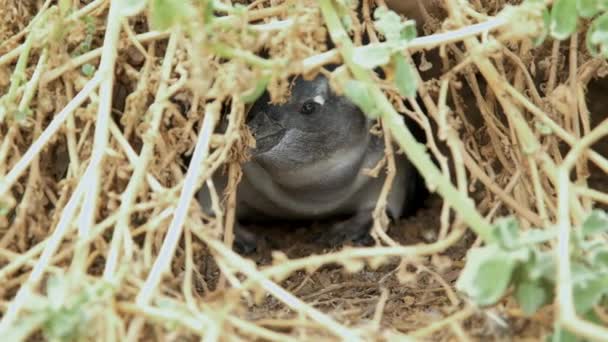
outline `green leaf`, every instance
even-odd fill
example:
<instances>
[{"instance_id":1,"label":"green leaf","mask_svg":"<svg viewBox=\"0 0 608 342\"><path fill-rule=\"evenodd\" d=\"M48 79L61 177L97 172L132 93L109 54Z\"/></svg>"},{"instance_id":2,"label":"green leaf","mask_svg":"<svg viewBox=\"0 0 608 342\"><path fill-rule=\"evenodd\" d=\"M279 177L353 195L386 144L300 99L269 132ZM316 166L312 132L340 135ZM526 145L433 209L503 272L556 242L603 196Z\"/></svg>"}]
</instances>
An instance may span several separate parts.
<instances>
[{"instance_id":1,"label":"green leaf","mask_svg":"<svg viewBox=\"0 0 608 342\"><path fill-rule=\"evenodd\" d=\"M337 1L338 6L335 7L338 16L342 24L347 32L351 32L354 26L353 21L351 15L351 10L358 5L352 1L349 0L345 1Z\"/></svg>"},{"instance_id":2,"label":"green leaf","mask_svg":"<svg viewBox=\"0 0 608 342\"><path fill-rule=\"evenodd\" d=\"M524 271L528 279L534 280L545 279L554 282L556 274L555 273L556 268L555 259L552 251L540 252L535 249L530 250L531 255L529 259L524 265Z\"/></svg>"},{"instance_id":3,"label":"green leaf","mask_svg":"<svg viewBox=\"0 0 608 342\"><path fill-rule=\"evenodd\" d=\"M354 27L352 19L350 15L342 15L341 17L340 15L340 20L345 29L350 32L353 28Z\"/></svg>"},{"instance_id":4,"label":"green leaf","mask_svg":"<svg viewBox=\"0 0 608 342\"><path fill-rule=\"evenodd\" d=\"M337 0L336 3L338 3L341 7L350 8L355 7L358 5L358 1L356 0Z\"/></svg>"},{"instance_id":5,"label":"green leaf","mask_svg":"<svg viewBox=\"0 0 608 342\"><path fill-rule=\"evenodd\" d=\"M539 33L534 37L533 42L534 46L537 47L541 45L549 34L549 30L551 23L551 17L550 13L545 4L545 0L525 0L521 7L528 6L527 13L536 13L536 11L540 11L541 17L543 24L541 29ZM519 18L516 16L510 20L516 20Z\"/></svg>"},{"instance_id":6,"label":"green leaf","mask_svg":"<svg viewBox=\"0 0 608 342\"><path fill-rule=\"evenodd\" d=\"M145 7L147 4L147 0L122 0L121 7L121 14L124 16L128 17L136 15L142 11Z\"/></svg>"},{"instance_id":7,"label":"green leaf","mask_svg":"<svg viewBox=\"0 0 608 342\"><path fill-rule=\"evenodd\" d=\"M544 42L548 35L551 22L551 16L548 10L546 8L542 10L543 28L541 33L534 39L533 43L534 47L538 47L539 46Z\"/></svg>"},{"instance_id":8,"label":"green leaf","mask_svg":"<svg viewBox=\"0 0 608 342\"><path fill-rule=\"evenodd\" d=\"M411 20L409 23L404 22L400 16L393 11L386 8L387 7L379 6L374 12L374 19L375 17L374 25L376 29L385 37L388 42L396 42L402 39L410 37L412 28L415 30L415 26L413 25Z\"/></svg>"},{"instance_id":9,"label":"green leaf","mask_svg":"<svg viewBox=\"0 0 608 342\"><path fill-rule=\"evenodd\" d=\"M417 34L416 28L416 24L414 20L409 20L404 23L403 29L402 27L401 32L401 39L408 42L416 38Z\"/></svg>"},{"instance_id":10,"label":"green leaf","mask_svg":"<svg viewBox=\"0 0 608 342\"><path fill-rule=\"evenodd\" d=\"M498 242L502 247L506 249L510 249L514 248L518 245L519 231L519 225L517 221L514 217L507 217L496 220L495 224L495 229L492 230L492 234L494 235Z\"/></svg>"},{"instance_id":11,"label":"green leaf","mask_svg":"<svg viewBox=\"0 0 608 342\"><path fill-rule=\"evenodd\" d=\"M591 249L588 254L590 264L593 265L594 269L601 271L608 271L608 246L606 246L605 242L601 241L596 248Z\"/></svg>"},{"instance_id":12,"label":"green leaf","mask_svg":"<svg viewBox=\"0 0 608 342\"><path fill-rule=\"evenodd\" d=\"M599 9L597 5L597 0L577 0L577 7L578 13L581 17L585 18L589 18L593 16L599 12Z\"/></svg>"},{"instance_id":13,"label":"green leaf","mask_svg":"<svg viewBox=\"0 0 608 342\"><path fill-rule=\"evenodd\" d=\"M482 306L495 304L504 294L510 284L512 275L515 268L520 262L528 260L529 254L527 250L522 250L514 252L508 252L501 249L495 244L494 244L470 250L467 256L467 262L456 284L457 289L465 293L474 300L477 304Z\"/></svg>"},{"instance_id":14,"label":"green leaf","mask_svg":"<svg viewBox=\"0 0 608 342\"><path fill-rule=\"evenodd\" d=\"M562 328L561 327L559 323L559 320L555 320L554 327L554 333L547 338L547 341L552 342L578 342L580 341L577 336Z\"/></svg>"},{"instance_id":15,"label":"green leaf","mask_svg":"<svg viewBox=\"0 0 608 342\"><path fill-rule=\"evenodd\" d=\"M72 6L72 2L69 0L59 0L58 2L59 12L62 17L65 17L72 12L73 12Z\"/></svg>"},{"instance_id":16,"label":"green leaf","mask_svg":"<svg viewBox=\"0 0 608 342\"><path fill-rule=\"evenodd\" d=\"M567 38L576 30L577 20L577 0L555 0L551 12L551 34L555 39L562 40Z\"/></svg>"},{"instance_id":17,"label":"green leaf","mask_svg":"<svg viewBox=\"0 0 608 342\"><path fill-rule=\"evenodd\" d=\"M22 122L29 117L31 117L33 113L31 109L29 107L22 110L16 110L14 113L14 119L17 121Z\"/></svg>"},{"instance_id":18,"label":"green leaf","mask_svg":"<svg viewBox=\"0 0 608 342\"><path fill-rule=\"evenodd\" d=\"M211 23L215 18L215 13L214 15L215 7L215 1L213 0L200 0L198 1L202 3L203 15L203 19L205 24Z\"/></svg>"},{"instance_id":19,"label":"green leaf","mask_svg":"<svg viewBox=\"0 0 608 342\"><path fill-rule=\"evenodd\" d=\"M590 282L594 281L597 277L596 272L592 269L588 265L584 264L577 260L572 260L571 269L571 278L574 285L584 287Z\"/></svg>"},{"instance_id":20,"label":"green leaf","mask_svg":"<svg viewBox=\"0 0 608 342\"><path fill-rule=\"evenodd\" d=\"M534 229L530 229L522 233L518 240L518 247L522 247L536 245L540 243L544 243L549 241L555 239L557 235L557 232L553 230Z\"/></svg>"},{"instance_id":21,"label":"green leaf","mask_svg":"<svg viewBox=\"0 0 608 342\"><path fill-rule=\"evenodd\" d=\"M376 43L372 43L362 47L356 49L353 55L353 62L364 68L369 70L373 69L378 66L388 64L390 60L391 51L389 47Z\"/></svg>"},{"instance_id":22,"label":"green leaf","mask_svg":"<svg viewBox=\"0 0 608 342\"><path fill-rule=\"evenodd\" d=\"M357 105L367 116L372 117L377 117L379 114L379 112L373 97L367 84L363 82L355 80L347 80L344 86L344 92L347 98Z\"/></svg>"},{"instance_id":23,"label":"green leaf","mask_svg":"<svg viewBox=\"0 0 608 342\"><path fill-rule=\"evenodd\" d=\"M593 235L601 233L608 231L608 215L605 211L599 210L593 210L584 221L582 226L582 230L583 236L587 237Z\"/></svg>"},{"instance_id":24,"label":"green leaf","mask_svg":"<svg viewBox=\"0 0 608 342\"><path fill-rule=\"evenodd\" d=\"M413 68L410 63L407 62L402 54L398 52L393 55L392 59L394 64L395 72L395 82L398 89L400 93L403 97L415 97L417 92L418 84L418 79L414 69Z\"/></svg>"},{"instance_id":25,"label":"green leaf","mask_svg":"<svg viewBox=\"0 0 608 342\"><path fill-rule=\"evenodd\" d=\"M74 308L63 308L55 312L53 312L43 326L43 330L45 334L49 339L68 340L74 340L85 331L84 324L85 326L86 316L78 306Z\"/></svg>"},{"instance_id":26,"label":"green leaf","mask_svg":"<svg viewBox=\"0 0 608 342\"><path fill-rule=\"evenodd\" d=\"M515 291L515 297L524 312L528 315L532 315L540 308L544 305L548 303L551 295L545 287L543 287L541 283L532 281L525 281L518 284Z\"/></svg>"},{"instance_id":27,"label":"green leaf","mask_svg":"<svg viewBox=\"0 0 608 342\"><path fill-rule=\"evenodd\" d=\"M95 66L89 63L85 63L87 64L82 65L81 70L84 75L88 77L92 77L96 70Z\"/></svg>"},{"instance_id":28,"label":"green leaf","mask_svg":"<svg viewBox=\"0 0 608 342\"><path fill-rule=\"evenodd\" d=\"M604 14L597 18L593 21L590 27L587 31L586 40L586 44L587 48L592 55L592 56L596 57L601 54L603 57L608 58L608 13L604 13Z\"/></svg>"},{"instance_id":29,"label":"green leaf","mask_svg":"<svg viewBox=\"0 0 608 342\"><path fill-rule=\"evenodd\" d=\"M47 295L49 299L49 303L50 309L54 311L59 309L63 306L66 299L67 292L66 291L66 283L61 281L60 277L56 275L51 275L48 280L46 286Z\"/></svg>"},{"instance_id":30,"label":"green leaf","mask_svg":"<svg viewBox=\"0 0 608 342\"><path fill-rule=\"evenodd\" d=\"M577 313L582 314L587 313L593 306L598 304L600 300L608 291L608 276L605 275L596 277L590 281L586 281L584 285L577 285L575 284L573 292L574 301Z\"/></svg>"},{"instance_id":31,"label":"green leaf","mask_svg":"<svg viewBox=\"0 0 608 342\"><path fill-rule=\"evenodd\" d=\"M165 30L177 23L185 21L188 16L195 12L191 7L189 2L178 0L151 0L151 20L154 27L161 30Z\"/></svg>"}]
</instances>

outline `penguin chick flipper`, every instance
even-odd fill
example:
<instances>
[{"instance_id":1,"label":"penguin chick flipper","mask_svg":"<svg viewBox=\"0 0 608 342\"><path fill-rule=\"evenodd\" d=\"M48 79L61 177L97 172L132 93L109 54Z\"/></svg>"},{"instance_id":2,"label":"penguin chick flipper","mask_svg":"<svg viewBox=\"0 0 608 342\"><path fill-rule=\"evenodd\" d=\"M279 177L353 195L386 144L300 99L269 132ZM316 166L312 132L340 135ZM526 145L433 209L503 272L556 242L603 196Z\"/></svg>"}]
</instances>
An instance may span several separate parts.
<instances>
[{"instance_id":1,"label":"penguin chick flipper","mask_svg":"<svg viewBox=\"0 0 608 342\"><path fill-rule=\"evenodd\" d=\"M373 222L372 213L373 212L365 210L366 211L360 211L351 217L335 224L315 238L315 241L331 248L350 242L355 245L362 246L370 246L374 244L374 240L370 233Z\"/></svg>"},{"instance_id":2,"label":"penguin chick flipper","mask_svg":"<svg viewBox=\"0 0 608 342\"><path fill-rule=\"evenodd\" d=\"M235 222L234 231L234 237L233 250L238 253L242 255L250 255L256 252L257 248L257 240L256 235L251 229L244 226L237 222Z\"/></svg>"}]
</instances>

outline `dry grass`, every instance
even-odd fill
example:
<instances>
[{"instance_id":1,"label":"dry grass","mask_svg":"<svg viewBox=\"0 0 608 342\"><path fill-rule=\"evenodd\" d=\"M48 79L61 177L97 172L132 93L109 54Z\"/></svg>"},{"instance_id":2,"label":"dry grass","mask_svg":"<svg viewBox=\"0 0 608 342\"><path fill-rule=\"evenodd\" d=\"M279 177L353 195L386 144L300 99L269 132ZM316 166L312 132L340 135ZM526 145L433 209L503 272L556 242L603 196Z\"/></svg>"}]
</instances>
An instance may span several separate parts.
<instances>
[{"instance_id":1,"label":"dry grass","mask_svg":"<svg viewBox=\"0 0 608 342\"><path fill-rule=\"evenodd\" d=\"M424 22L424 36L412 42L409 52L432 51L413 57L422 73L418 99L402 99L393 83L360 71L381 88L384 101L383 132L396 141L426 177L435 195L424 209L389 230L382 214L389 183L378 201L374 231L378 246L326 251L305 242L307 234L322 227L269 227L265 248L251 260L231 251L234 193L215 195L216 218L205 217L193 199L196 190L218 169L227 167L234 190L247 149L253 142L244 125L246 102L266 81L274 100L285 96L290 75L314 73L346 52L328 46L326 19L316 1L256 1L244 12L227 7L217 9L224 16L209 24L197 10L180 13L187 23L165 32L151 30L147 11L133 16L116 1L58 1L73 7L69 12L46 1L29 7L21 1L0 0L0 213L0 335L12 338L123 340L149 339L262 340L399 340L408 336L440 340L501 339L536 340L553 329L553 306L527 318L509 296L492 308L478 308L453 289L468 247L483 243L467 231L468 226L481 236L489 237L489 222L500 216L515 214L524 230L534 227L569 229L594 207L607 205L606 108L601 82L593 80L607 73L606 61L589 57L578 34L565 43L549 40L536 49L527 37L536 29L524 12L510 18L502 11L509 1L446 1L440 9L434 1L425 2L429 10L411 14ZM362 1L361 17L352 13L351 39L356 46L380 39L371 22L371 1ZM412 117L427 133L426 151L420 144L410 144L397 113ZM229 118L225 134L212 133L221 116ZM386 163L391 171L393 149L387 149ZM294 235L283 239L285 229L293 229ZM185 168L183 156L191 156L190 166ZM331 31L334 41L344 38ZM265 48L265 59L256 55Z\"/></svg>"}]
</instances>

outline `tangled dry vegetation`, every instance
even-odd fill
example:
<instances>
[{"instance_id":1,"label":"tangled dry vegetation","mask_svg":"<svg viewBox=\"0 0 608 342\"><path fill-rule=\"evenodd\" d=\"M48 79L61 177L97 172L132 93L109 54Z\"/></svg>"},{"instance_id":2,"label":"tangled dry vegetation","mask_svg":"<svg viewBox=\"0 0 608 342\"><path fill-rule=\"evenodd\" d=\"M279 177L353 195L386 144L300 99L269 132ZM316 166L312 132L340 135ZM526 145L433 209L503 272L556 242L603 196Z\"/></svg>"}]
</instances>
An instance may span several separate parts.
<instances>
[{"instance_id":1,"label":"tangled dry vegetation","mask_svg":"<svg viewBox=\"0 0 608 342\"><path fill-rule=\"evenodd\" d=\"M55 340L195 339L216 340L400 340L411 337L442 340L495 339L537 339L555 330L554 322L573 318L567 330L598 338L608 315L596 305L600 325L581 320L569 309L572 288L558 282L556 305L547 305L527 316L510 291L491 307L479 307L455 288L468 249L495 240L490 223L500 216L514 215L522 231L542 230L555 232L542 246L547 251L568 249L569 227L578 227L590 211L608 203L606 127L606 102L601 79L608 70L605 60L591 57L582 43L587 23L580 23L579 34L565 41L548 40L536 48L532 40L542 26L538 11L510 7L507 0L423 1L427 10L393 8L423 24L405 51L413 54L419 97L403 99L394 79L399 76L388 66L383 79L353 62L354 47L386 39L374 23L374 9L385 1L361 0L359 13L335 1L256 1L243 7L217 1L34 1L0 0L0 270L0 335L11 340L44 338ZM382 206L391 182L379 198L373 231L377 246L326 251L305 243L307 232L321 227L269 227L262 251L251 260L232 252L235 186L240 176L240 165L254 141L243 124L247 105L267 88L277 102L287 94L290 75L321 73L324 65L343 62L350 68L338 68L331 76L336 89L341 89L340 76L364 81L380 112L381 131L396 143L376 172L393 172L392 152L404 151L424 176L434 195L418 213L388 229ZM227 194L215 194L216 218L205 217L193 199L196 189L219 168L227 168L232 184ZM416 144L400 118L407 114L425 130L427 143ZM228 118L225 134L212 133L221 116ZM568 253L555 253L559 267L568 262Z\"/></svg>"}]
</instances>

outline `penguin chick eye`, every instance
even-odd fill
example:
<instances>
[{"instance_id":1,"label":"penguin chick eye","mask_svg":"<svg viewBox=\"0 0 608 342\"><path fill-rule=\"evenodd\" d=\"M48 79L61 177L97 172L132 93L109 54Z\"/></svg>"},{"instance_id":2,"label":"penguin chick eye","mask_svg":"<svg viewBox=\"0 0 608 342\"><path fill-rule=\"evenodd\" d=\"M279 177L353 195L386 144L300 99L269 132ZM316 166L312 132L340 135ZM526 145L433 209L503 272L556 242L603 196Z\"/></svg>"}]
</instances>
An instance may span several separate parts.
<instances>
[{"instance_id":1,"label":"penguin chick eye","mask_svg":"<svg viewBox=\"0 0 608 342\"><path fill-rule=\"evenodd\" d=\"M299 113L307 115L312 114L319 108L320 104L314 101L306 101L302 106Z\"/></svg>"}]
</instances>

